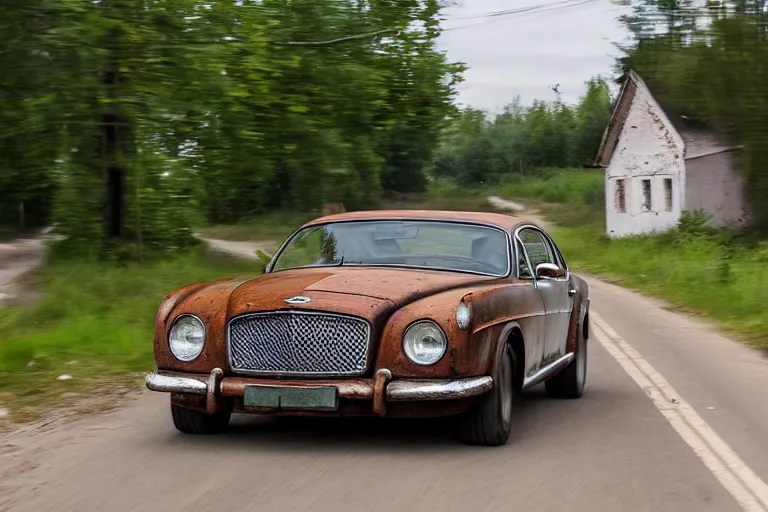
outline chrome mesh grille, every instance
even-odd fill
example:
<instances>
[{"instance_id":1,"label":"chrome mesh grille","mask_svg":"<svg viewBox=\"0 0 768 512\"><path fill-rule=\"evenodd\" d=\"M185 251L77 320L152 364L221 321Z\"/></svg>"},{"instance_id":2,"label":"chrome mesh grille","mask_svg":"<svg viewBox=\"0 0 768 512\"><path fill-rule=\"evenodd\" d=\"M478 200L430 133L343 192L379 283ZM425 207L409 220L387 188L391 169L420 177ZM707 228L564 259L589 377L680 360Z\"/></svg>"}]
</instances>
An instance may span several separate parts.
<instances>
[{"instance_id":1,"label":"chrome mesh grille","mask_svg":"<svg viewBox=\"0 0 768 512\"><path fill-rule=\"evenodd\" d=\"M230 363L233 371L254 374L273 374L303 376L354 376L363 374L366 370L370 340L369 324L363 319L333 314L287 311L239 316L230 322L228 338Z\"/></svg>"}]
</instances>

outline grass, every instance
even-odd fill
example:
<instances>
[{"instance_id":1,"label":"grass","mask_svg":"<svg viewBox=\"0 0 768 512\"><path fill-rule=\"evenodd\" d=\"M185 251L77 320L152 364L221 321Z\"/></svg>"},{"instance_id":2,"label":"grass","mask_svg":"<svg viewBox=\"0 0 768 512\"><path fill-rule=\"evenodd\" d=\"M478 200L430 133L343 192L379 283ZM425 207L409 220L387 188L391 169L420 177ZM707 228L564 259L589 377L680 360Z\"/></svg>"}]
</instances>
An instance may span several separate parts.
<instances>
[{"instance_id":1,"label":"grass","mask_svg":"<svg viewBox=\"0 0 768 512\"><path fill-rule=\"evenodd\" d=\"M199 230L203 236L211 238L238 241L254 241L277 240L281 241L286 238L299 226L314 217L312 214L286 211L280 211L267 214L234 224L226 224L207 226Z\"/></svg>"},{"instance_id":2,"label":"grass","mask_svg":"<svg viewBox=\"0 0 768 512\"><path fill-rule=\"evenodd\" d=\"M612 240L604 237L603 222L593 222L575 226L572 219L581 214L578 209L556 207L549 210L543 209L555 223L570 220L552 231L552 235L565 255L577 271L609 278L613 282L662 299L674 306L687 312L701 315L717 323L722 330L759 348L768 348L768 312L765 307L768 302L768 242L757 243L740 240L737 235L713 232L692 234L684 229L671 231L658 236L637 236Z\"/></svg>"},{"instance_id":3,"label":"grass","mask_svg":"<svg viewBox=\"0 0 768 512\"><path fill-rule=\"evenodd\" d=\"M202 251L159 262L127 265L54 260L31 277L44 289L43 299L30 306L4 309L0 321L0 404L11 410L11 421L23 421L35 418L45 406L70 403L75 398L106 384L108 389L134 383L153 367L152 341L154 320L157 308L167 293L192 283L237 277L258 275L262 268L260 262L245 262L207 256ZM71 375L71 380L57 381L59 375Z\"/></svg>"},{"instance_id":4,"label":"grass","mask_svg":"<svg viewBox=\"0 0 768 512\"><path fill-rule=\"evenodd\" d=\"M486 196L495 195L518 201L536 210L557 226L551 232L571 264L579 271L603 277L613 282L665 300L672 306L714 321L726 332L762 348L768 348L768 289L768 243L745 240L738 235L708 230L695 222L659 236L640 236L612 240L605 237L603 172L595 169L543 169L533 178L521 179L514 175L505 183L491 187L462 187L448 180L434 180L426 193L406 195L387 199L382 207L411 209L490 210ZM220 236L236 236L242 239L257 239L268 234L288 233L301 222L300 216L281 215L276 218L266 217L236 226L213 228Z\"/></svg>"},{"instance_id":5,"label":"grass","mask_svg":"<svg viewBox=\"0 0 768 512\"><path fill-rule=\"evenodd\" d=\"M426 197L450 197L458 193L480 198L493 194L519 201L536 210L557 226L550 232L571 264L577 271L603 277L615 283L664 300L678 309L702 316L716 323L724 331L757 347L768 349L768 252L768 241L759 241L741 234L710 230L703 225L704 219L696 215L688 215L678 228L663 234L612 239L606 238L602 171L589 170L549 170L542 177L480 190L465 191L441 182L427 193Z\"/></svg>"},{"instance_id":6,"label":"grass","mask_svg":"<svg viewBox=\"0 0 768 512\"><path fill-rule=\"evenodd\" d=\"M156 309L166 293L191 283L258 274L261 263L220 259L196 253L140 266L53 260L33 276L35 283L44 290L43 298L33 305L4 309L0 321L0 406L10 408L12 421L24 421L34 418L51 405L68 404L105 384L109 390L137 383L152 366L152 332ZM643 236L612 240L605 238L601 174L590 170L545 171L540 178L510 182L491 188L466 189L444 181L435 182L427 193L389 198L381 207L460 210L490 210L485 198L492 193L533 207L557 225L551 233L574 268L663 299L673 305L716 321L724 330L759 347L768 347L768 242L747 241L734 234L710 231L691 217L681 228L658 236ZM256 218L238 225L205 227L204 236L236 240L281 240L312 215L282 212ZM73 376L71 380L56 380L62 374Z\"/></svg>"}]
</instances>

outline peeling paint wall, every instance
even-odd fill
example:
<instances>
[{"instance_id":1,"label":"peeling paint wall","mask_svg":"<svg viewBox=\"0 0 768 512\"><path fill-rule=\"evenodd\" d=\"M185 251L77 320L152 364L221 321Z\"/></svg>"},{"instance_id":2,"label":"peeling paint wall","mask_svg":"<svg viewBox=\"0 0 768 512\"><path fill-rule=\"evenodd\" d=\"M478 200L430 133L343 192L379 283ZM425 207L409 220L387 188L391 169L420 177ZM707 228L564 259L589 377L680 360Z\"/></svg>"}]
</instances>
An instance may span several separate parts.
<instances>
[{"instance_id":1,"label":"peeling paint wall","mask_svg":"<svg viewBox=\"0 0 768 512\"><path fill-rule=\"evenodd\" d=\"M683 158L683 141L644 84L639 82L617 145L606 171L606 227L608 236L617 237L665 230L675 226L684 207L685 169ZM617 207L617 180L624 180L624 213ZM672 181L672 202L670 209L665 201L665 179ZM646 205L643 180L650 180L650 204Z\"/></svg>"},{"instance_id":2,"label":"peeling paint wall","mask_svg":"<svg viewBox=\"0 0 768 512\"><path fill-rule=\"evenodd\" d=\"M749 222L748 205L745 190L745 181L735 170L732 152L723 152L686 160L687 185L685 199L686 209L691 210L703 209L712 215L711 225L719 227L728 227L741 225Z\"/></svg>"}]
</instances>

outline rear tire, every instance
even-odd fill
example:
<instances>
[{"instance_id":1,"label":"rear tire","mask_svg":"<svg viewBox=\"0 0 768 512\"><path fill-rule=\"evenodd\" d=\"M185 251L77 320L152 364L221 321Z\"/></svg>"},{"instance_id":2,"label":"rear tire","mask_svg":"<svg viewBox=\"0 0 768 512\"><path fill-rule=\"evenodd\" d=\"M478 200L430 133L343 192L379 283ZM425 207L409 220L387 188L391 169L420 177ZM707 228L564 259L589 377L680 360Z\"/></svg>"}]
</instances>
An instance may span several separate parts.
<instances>
[{"instance_id":1,"label":"rear tire","mask_svg":"<svg viewBox=\"0 0 768 512\"><path fill-rule=\"evenodd\" d=\"M583 325L579 325L578 331L576 352L574 358L568 366L552 378L545 382L546 393L550 396L556 398L576 399L582 396L586 381L587 363L587 339L584 335Z\"/></svg>"},{"instance_id":2,"label":"rear tire","mask_svg":"<svg viewBox=\"0 0 768 512\"><path fill-rule=\"evenodd\" d=\"M493 388L486 396L483 402L475 406L461 418L460 429L460 437L463 442L470 445L491 446L500 446L507 443L511 434L516 394L514 385L516 376L517 365L514 352L509 344L503 342L498 344L495 356L493 375Z\"/></svg>"},{"instance_id":3,"label":"rear tire","mask_svg":"<svg viewBox=\"0 0 768 512\"><path fill-rule=\"evenodd\" d=\"M205 435L209 435L221 433L227 429L231 415L230 413L225 413L207 414L202 412L184 408L171 404L171 410L174 426L181 432L186 434Z\"/></svg>"}]
</instances>

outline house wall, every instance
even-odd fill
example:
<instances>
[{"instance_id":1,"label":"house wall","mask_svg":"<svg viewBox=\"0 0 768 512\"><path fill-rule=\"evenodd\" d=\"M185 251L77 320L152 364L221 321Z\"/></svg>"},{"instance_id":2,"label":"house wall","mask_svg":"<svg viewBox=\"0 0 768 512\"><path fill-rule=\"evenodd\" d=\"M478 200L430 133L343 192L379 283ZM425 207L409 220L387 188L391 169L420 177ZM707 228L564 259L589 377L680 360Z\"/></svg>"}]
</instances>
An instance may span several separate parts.
<instances>
[{"instance_id":1,"label":"house wall","mask_svg":"<svg viewBox=\"0 0 768 512\"><path fill-rule=\"evenodd\" d=\"M699 209L704 210L712 215L711 225L718 227L728 227L742 224L748 221L748 204L745 191L745 181L735 170L733 152L722 152L702 157L685 160L687 182L685 192L685 209L690 211Z\"/></svg>"},{"instance_id":2,"label":"house wall","mask_svg":"<svg viewBox=\"0 0 768 512\"><path fill-rule=\"evenodd\" d=\"M683 142L643 82L640 81L634 96L616 148L606 169L606 228L608 237L616 237L664 230L676 226L683 206L683 191L686 185L685 167L683 161ZM617 212L617 182L621 178L625 182L625 213ZM672 209L668 212L664 200L664 179L672 179ZM643 180L650 180L651 202L649 210L644 209Z\"/></svg>"}]
</instances>

